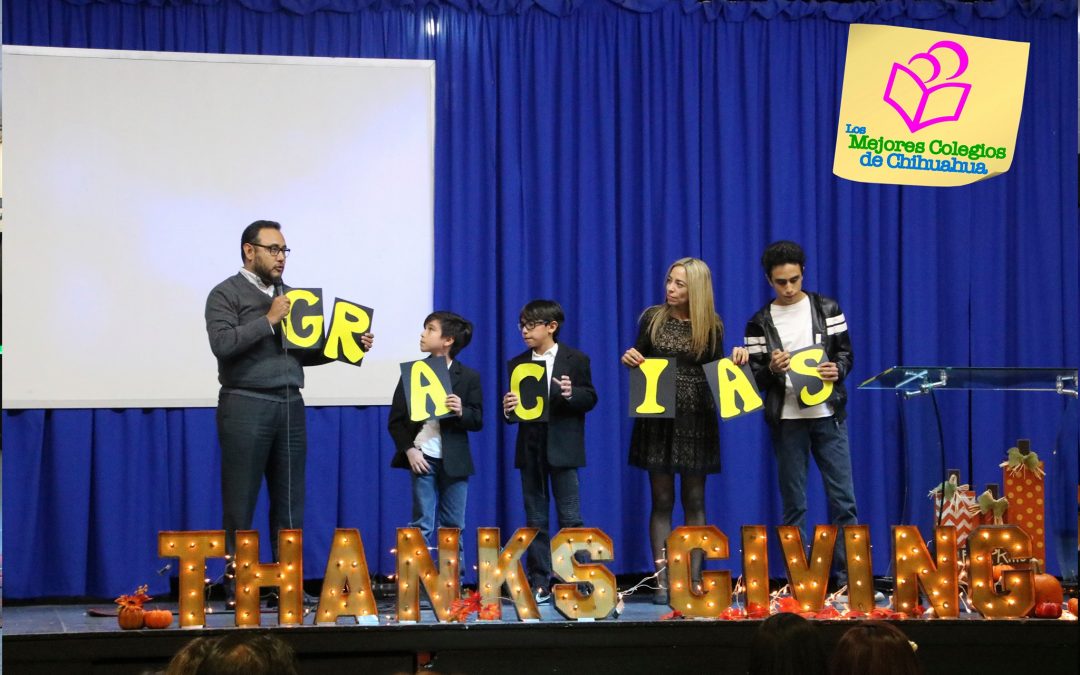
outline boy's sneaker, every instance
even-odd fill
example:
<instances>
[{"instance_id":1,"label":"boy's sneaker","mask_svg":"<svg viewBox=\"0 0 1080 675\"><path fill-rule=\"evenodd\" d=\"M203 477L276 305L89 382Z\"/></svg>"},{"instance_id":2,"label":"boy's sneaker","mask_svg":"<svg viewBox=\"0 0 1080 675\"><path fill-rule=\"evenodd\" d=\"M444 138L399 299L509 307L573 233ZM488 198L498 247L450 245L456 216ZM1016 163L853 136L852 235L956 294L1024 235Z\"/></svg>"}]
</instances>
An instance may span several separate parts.
<instances>
[{"instance_id":1,"label":"boy's sneaker","mask_svg":"<svg viewBox=\"0 0 1080 675\"><path fill-rule=\"evenodd\" d=\"M538 588L535 592L534 599L538 605L550 603L551 599L551 595L546 589L542 588Z\"/></svg>"},{"instance_id":2,"label":"boy's sneaker","mask_svg":"<svg viewBox=\"0 0 1080 675\"><path fill-rule=\"evenodd\" d=\"M885 595L879 591L875 591L873 598L875 605L880 606L887 604ZM849 604L849 597L847 593L832 595L832 601L836 603Z\"/></svg>"}]
</instances>

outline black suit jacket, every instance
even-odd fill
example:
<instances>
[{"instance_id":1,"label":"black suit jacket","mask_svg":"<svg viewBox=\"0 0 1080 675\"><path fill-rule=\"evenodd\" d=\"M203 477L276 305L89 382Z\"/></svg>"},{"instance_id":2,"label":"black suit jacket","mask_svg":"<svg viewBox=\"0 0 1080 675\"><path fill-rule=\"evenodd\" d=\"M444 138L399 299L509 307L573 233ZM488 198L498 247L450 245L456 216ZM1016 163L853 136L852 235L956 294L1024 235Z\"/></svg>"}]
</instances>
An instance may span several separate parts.
<instances>
[{"instance_id":1,"label":"black suit jacket","mask_svg":"<svg viewBox=\"0 0 1080 675\"><path fill-rule=\"evenodd\" d=\"M524 423L519 427L516 443L515 468L523 468L529 435L537 431L546 424L547 430L547 461L550 466L567 468L584 466L586 462L585 455L584 430L585 416L597 403L597 395L591 380L590 360L583 352L560 344L552 368L551 385L548 398L548 422ZM564 375L570 378L573 392L569 399L562 397L561 389L556 380ZM518 364L532 361L532 350L527 350L510 361L509 366L511 372Z\"/></svg>"},{"instance_id":2,"label":"black suit jacket","mask_svg":"<svg viewBox=\"0 0 1080 675\"><path fill-rule=\"evenodd\" d=\"M464 477L475 473L467 432L480 430L482 426L482 397L479 373L454 359L449 368L452 392L461 398L463 415L440 419L443 467L447 475L454 477ZM394 468L411 469L406 454L424 423L410 421L402 383L399 379L393 398L388 423L388 430L397 449L390 464Z\"/></svg>"}]
</instances>

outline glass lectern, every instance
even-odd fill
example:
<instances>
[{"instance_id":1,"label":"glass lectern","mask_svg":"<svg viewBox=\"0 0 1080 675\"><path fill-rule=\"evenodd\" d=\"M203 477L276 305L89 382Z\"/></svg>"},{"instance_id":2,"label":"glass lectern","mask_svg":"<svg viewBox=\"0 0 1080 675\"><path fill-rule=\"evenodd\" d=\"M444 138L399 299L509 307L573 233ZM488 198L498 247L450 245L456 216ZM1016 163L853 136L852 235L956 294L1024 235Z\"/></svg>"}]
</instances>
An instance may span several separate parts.
<instances>
[{"instance_id":1,"label":"glass lectern","mask_svg":"<svg viewBox=\"0 0 1080 675\"><path fill-rule=\"evenodd\" d=\"M860 384L859 389L893 391L897 396L900 421L900 446L907 475L903 477L905 493L919 490L915 500L905 499L905 514L917 523L920 515L935 512L932 503L921 502L926 488L945 484L961 464L966 449L966 472L959 481L982 493L974 484L979 476L992 491L1001 482L1002 470L998 465L1012 445L1018 444L1026 455L1030 439L1046 469L1046 531L1048 562L1056 560L1059 574L1075 580L1077 573L1077 537L1078 463L1080 427L1077 420L1078 368L987 368L936 366L893 366Z\"/></svg>"},{"instance_id":2,"label":"glass lectern","mask_svg":"<svg viewBox=\"0 0 1080 675\"><path fill-rule=\"evenodd\" d=\"M1040 392L1054 392L1076 398L1078 370L1074 368L990 368L923 366L894 366L860 384L860 389L883 389L892 390L910 397L940 389L961 390L998 390Z\"/></svg>"}]
</instances>

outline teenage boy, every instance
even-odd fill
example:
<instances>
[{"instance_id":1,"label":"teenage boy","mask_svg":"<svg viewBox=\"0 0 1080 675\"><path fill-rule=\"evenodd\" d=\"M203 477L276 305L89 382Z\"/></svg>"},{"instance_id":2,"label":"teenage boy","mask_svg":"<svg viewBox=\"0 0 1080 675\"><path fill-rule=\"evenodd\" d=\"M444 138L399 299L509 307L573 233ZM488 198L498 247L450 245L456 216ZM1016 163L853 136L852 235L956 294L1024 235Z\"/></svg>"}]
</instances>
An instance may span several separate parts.
<instances>
[{"instance_id":1,"label":"teenage boy","mask_svg":"<svg viewBox=\"0 0 1080 675\"><path fill-rule=\"evenodd\" d=\"M522 423L518 429L514 466L520 470L527 526L537 528L539 532L527 550L528 579L538 602L549 602L552 574L549 527L549 486L555 501L559 528L581 527L578 468L585 465L584 431L585 415L596 405L597 396L592 383L589 358L583 353L556 341L565 318L560 304L551 300L535 300L526 304L519 315L519 329L528 349L508 363L511 373L517 365L530 361L546 363L548 422ZM512 423L510 414L520 401L515 393L507 392L503 398L504 419Z\"/></svg>"},{"instance_id":2,"label":"teenage boy","mask_svg":"<svg viewBox=\"0 0 1080 675\"><path fill-rule=\"evenodd\" d=\"M426 317L420 339L420 351L435 357L446 359L453 393L447 396L445 406L454 413L453 417L416 422L411 422L402 384L399 380L393 398L387 427L397 449L390 466L411 470L412 506L412 520L408 526L419 528L429 546L435 541L436 527L464 528L468 478L474 471L467 432L482 429L482 394L479 374L455 358L471 342L472 324L459 315L444 311L437 311Z\"/></svg>"},{"instance_id":3,"label":"teenage boy","mask_svg":"<svg viewBox=\"0 0 1080 675\"><path fill-rule=\"evenodd\" d=\"M833 562L839 585L846 584L846 558L841 527L858 523L845 418L846 391L843 383L854 362L846 318L835 300L802 289L806 255L799 245L790 241L779 241L767 247L761 260L768 282L777 296L753 316L745 328L745 345L749 354L749 361L759 389L765 393L765 418L769 427L776 461L783 508L783 524L799 526L806 543L807 480L808 458L812 455L822 475L831 523L839 527ZM799 406L789 375L791 353L816 344L824 345L827 359L815 368L822 381L833 383L833 391L825 402L805 408Z\"/></svg>"}]
</instances>

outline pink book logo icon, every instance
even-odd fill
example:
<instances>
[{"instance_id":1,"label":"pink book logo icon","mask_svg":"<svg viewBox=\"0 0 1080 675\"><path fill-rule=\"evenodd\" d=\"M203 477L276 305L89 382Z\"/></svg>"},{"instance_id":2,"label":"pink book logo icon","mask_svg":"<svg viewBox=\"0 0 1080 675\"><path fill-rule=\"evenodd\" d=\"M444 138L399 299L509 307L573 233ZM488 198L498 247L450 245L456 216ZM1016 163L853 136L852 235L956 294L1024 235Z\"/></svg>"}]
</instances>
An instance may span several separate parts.
<instances>
[{"instance_id":1,"label":"pink book logo icon","mask_svg":"<svg viewBox=\"0 0 1080 675\"><path fill-rule=\"evenodd\" d=\"M971 83L950 82L965 72L969 60L966 50L956 41L943 40L932 45L926 52L916 54L908 60L908 66L919 60L925 60L931 67L930 77L924 81L918 74L908 67L899 63L893 64L883 100L896 110L912 133L930 125L959 119L971 88ZM946 50L955 55L957 66L955 72L939 84L933 84L941 74L941 62L933 53L937 50Z\"/></svg>"}]
</instances>

